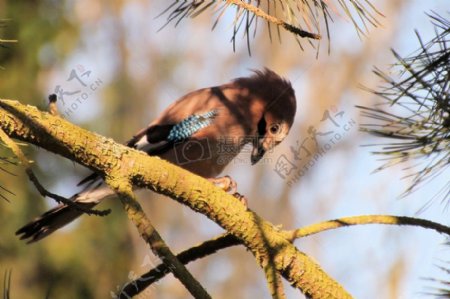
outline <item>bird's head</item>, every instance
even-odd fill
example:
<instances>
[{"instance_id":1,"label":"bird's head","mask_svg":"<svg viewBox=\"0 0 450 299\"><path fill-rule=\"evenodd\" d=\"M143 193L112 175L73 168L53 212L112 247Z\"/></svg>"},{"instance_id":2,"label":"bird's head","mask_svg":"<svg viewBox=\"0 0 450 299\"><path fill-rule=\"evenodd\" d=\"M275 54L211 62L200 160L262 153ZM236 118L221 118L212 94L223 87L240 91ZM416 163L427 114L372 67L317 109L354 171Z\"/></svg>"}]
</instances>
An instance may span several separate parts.
<instances>
[{"instance_id":1,"label":"bird's head","mask_svg":"<svg viewBox=\"0 0 450 299\"><path fill-rule=\"evenodd\" d=\"M254 87L257 87L259 96L262 100L262 112L257 123L257 127L255 131L256 135L253 139L253 149L251 155L251 163L255 164L262 159L265 153L268 152L283 141L287 135L294 121L296 110L296 100L295 93L290 82L284 79L268 68L263 71L256 71L253 77Z\"/></svg>"},{"instance_id":2,"label":"bird's head","mask_svg":"<svg viewBox=\"0 0 450 299\"><path fill-rule=\"evenodd\" d=\"M266 112L261 119L258 124L258 131L257 135L253 140L253 149L251 155L251 163L255 164L262 159L266 152L268 152L283 141L287 135L291 127L292 123L290 120L282 117L278 117L270 112Z\"/></svg>"}]
</instances>

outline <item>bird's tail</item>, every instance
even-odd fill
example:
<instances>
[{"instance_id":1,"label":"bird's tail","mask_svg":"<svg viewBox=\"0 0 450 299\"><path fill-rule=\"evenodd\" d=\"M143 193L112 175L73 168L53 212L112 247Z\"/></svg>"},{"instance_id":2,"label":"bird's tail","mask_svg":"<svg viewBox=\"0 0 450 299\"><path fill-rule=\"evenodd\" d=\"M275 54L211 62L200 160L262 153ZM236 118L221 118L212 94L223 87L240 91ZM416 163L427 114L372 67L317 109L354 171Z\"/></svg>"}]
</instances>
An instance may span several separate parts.
<instances>
[{"instance_id":1,"label":"bird's tail","mask_svg":"<svg viewBox=\"0 0 450 299\"><path fill-rule=\"evenodd\" d=\"M82 215L83 212L72 207L62 204L61 204L46 212L39 217L35 219L21 228L16 232L16 235L19 235L21 240L28 239L27 243L30 243L38 241L44 238L52 233L58 229L68 224L77 218ZM96 203L78 203L88 208L92 208Z\"/></svg>"},{"instance_id":2,"label":"bird's tail","mask_svg":"<svg viewBox=\"0 0 450 299\"><path fill-rule=\"evenodd\" d=\"M21 240L28 239L26 243L32 243L41 240L60 228L70 223L83 214L83 212L77 209L64 204L61 204L51 209L21 228L15 234L19 235ZM71 199L80 206L91 209L101 201L113 194L111 190L105 186L101 186L93 190L87 191L74 195Z\"/></svg>"}]
</instances>

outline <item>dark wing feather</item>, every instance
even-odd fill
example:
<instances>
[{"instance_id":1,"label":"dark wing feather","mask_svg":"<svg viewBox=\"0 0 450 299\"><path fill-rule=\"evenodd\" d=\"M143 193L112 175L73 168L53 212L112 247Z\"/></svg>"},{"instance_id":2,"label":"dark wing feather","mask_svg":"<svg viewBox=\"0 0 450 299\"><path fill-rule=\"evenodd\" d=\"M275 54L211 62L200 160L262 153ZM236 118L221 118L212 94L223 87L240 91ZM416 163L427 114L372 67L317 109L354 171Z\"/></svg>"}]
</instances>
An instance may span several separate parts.
<instances>
[{"instance_id":1,"label":"dark wing feather","mask_svg":"<svg viewBox=\"0 0 450 299\"><path fill-rule=\"evenodd\" d=\"M174 125L154 125L143 129L136 134L129 140L125 144L129 147L136 148L136 144L142 137L146 135L149 144L144 150L150 155L157 155L162 153L170 147L174 143L167 140L169 134ZM92 173L80 181L77 185L78 187L87 183L92 184L97 181L101 177L96 173Z\"/></svg>"},{"instance_id":2,"label":"dark wing feather","mask_svg":"<svg viewBox=\"0 0 450 299\"><path fill-rule=\"evenodd\" d=\"M133 136L126 144L127 146L131 147L135 147L135 145L145 134L147 137L147 139L149 143L158 143L166 140L170 132L174 126L175 125L171 124L169 125L154 125L146 128L142 130Z\"/></svg>"}]
</instances>

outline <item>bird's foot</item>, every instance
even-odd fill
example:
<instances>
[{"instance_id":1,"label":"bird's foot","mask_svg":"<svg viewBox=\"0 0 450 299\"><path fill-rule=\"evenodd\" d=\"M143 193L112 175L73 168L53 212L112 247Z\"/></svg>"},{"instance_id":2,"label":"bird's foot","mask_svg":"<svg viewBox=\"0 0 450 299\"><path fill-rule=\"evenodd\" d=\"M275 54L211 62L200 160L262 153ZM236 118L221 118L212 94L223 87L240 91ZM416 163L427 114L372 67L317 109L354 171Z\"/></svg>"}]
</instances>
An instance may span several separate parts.
<instances>
[{"instance_id":1,"label":"bird's foot","mask_svg":"<svg viewBox=\"0 0 450 299\"><path fill-rule=\"evenodd\" d=\"M208 180L214 184L216 186L220 188L226 192L232 195L236 198L247 207L248 207L248 202L246 197L237 192L237 183L229 176L223 176L225 177L215 178L209 178Z\"/></svg>"},{"instance_id":2,"label":"bird's foot","mask_svg":"<svg viewBox=\"0 0 450 299\"><path fill-rule=\"evenodd\" d=\"M237 198L240 202L244 204L245 207L248 207L248 203L247 198L243 195L239 194L237 191L237 185L236 181L231 178L230 176L226 175L226 176L219 178L213 178L207 179L217 187L230 194Z\"/></svg>"},{"instance_id":3,"label":"bird's foot","mask_svg":"<svg viewBox=\"0 0 450 299\"><path fill-rule=\"evenodd\" d=\"M236 193L237 189L237 184L231 177L227 175L227 176L216 178L209 178L208 180L216 186L220 188L226 192L232 194Z\"/></svg>"}]
</instances>

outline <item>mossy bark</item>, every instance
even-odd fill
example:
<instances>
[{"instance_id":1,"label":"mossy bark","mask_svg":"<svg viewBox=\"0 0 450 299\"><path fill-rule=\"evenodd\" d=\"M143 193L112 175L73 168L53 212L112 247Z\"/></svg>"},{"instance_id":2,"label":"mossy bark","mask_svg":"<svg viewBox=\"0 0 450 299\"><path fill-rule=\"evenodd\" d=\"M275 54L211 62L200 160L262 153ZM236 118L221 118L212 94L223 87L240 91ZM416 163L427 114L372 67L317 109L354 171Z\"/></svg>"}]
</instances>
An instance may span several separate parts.
<instances>
[{"instance_id":1,"label":"mossy bark","mask_svg":"<svg viewBox=\"0 0 450 299\"><path fill-rule=\"evenodd\" d=\"M264 269L272 262L275 269L294 286L312 298L352 298L344 289L305 254L299 251L276 227L245 207L241 202L204 179L157 157L151 157L141 152L117 143L112 140L78 127L62 119L40 111L35 107L23 105L16 101L0 100L0 127L10 136L63 156L87 167L98 173L117 190L129 188L130 181L135 186L148 188L176 200L205 215L240 240L252 252L260 266ZM145 225L137 226L139 230L145 229ZM134 219L138 224L140 219Z\"/></svg>"}]
</instances>

